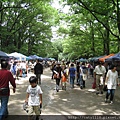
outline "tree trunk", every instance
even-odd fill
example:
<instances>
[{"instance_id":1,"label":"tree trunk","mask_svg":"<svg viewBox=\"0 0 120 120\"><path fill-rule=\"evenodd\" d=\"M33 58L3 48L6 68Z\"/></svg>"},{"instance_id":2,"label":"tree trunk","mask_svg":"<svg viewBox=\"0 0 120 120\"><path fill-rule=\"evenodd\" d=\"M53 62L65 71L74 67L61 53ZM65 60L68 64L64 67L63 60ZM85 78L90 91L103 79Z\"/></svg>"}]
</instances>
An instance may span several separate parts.
<instances>
[{"instance_id":1,"label":"tree trunk","mask_svg":"<svg viewBox=\"0 0 120 120\"><path fill-rule=\"evenodd\" d=\"M94 57L95 55L95 48L94 37L94 33L93 22L90 21L91 34L91 48L93 55Z\"/></svg>"},{"instance_id":2,"label":"tree trunk","mask_svg":"<svg viewBox=\"0 0 120 120\"><path fill-rule=\"evenodd\" d=\"M104 46L103 53L106 55L108 55L110 52L109 48L110 50L109 45L110 41L109 36L110 34L108 29L105 30L104 39L104 43L103 41ZM108 24L107 22L106 24Z\"/></svg>"},{"instance_id":3,"label":"tree trunk","mask_svg":"<svg viewBox=\"0 0 120 120\"><path fill-rule=\"evenodd\" d=\"M109 18L108 20L109 16L108 18L109 10L107 13L107 17L105 21L105 23L107 27L107 29L105 28L104 41L104 46L103 53L107 55L109 54L109 45L110 41L109 37L110 33L109 28L110 30L109 22ZM107 0L107 6L106 6L108 10L109 6L109 0Z\"/></svg>"},{"instance_id":4,"label":"tree trunk","mask_svg":"<svg viewBox=\"0 0 120 120\"><path fill-rule=\"evenodd\" d=\"M28 55L30 55L32 50L32 48L31 39L29 37L28 44Z\"/></svg>"}]
</instances>

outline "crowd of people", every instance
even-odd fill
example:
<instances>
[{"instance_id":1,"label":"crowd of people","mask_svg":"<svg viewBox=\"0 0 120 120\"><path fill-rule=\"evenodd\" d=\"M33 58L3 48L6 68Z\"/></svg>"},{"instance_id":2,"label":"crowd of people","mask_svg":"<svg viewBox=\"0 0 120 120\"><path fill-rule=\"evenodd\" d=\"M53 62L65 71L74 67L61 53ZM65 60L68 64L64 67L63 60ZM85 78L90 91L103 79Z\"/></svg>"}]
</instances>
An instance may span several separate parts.
<instances>
[{"instance_id":1,"label":"crowd of people","mask_svg":"<svg viewBox=\"0 0 120 120\"><path fill-rule=\"evenodd\" d=\"M72 89L73 89L75 84L80 85L81 90L82 89L85 88L85 82L88 78L88 71L89 73L91 72L92 77L93 75L93 71L89 69L88 65L84 62L80 64L80 62L75 63L71 62L60 61L62 62L60 63L61 62L55 62L54 60L50 68L52 72L52 74L51 79L55 79L56 81L56 91L59 92L59 85L61 80L61 86L62 84L66 85L66 82L69 82ZM66 86L62 86L62 88L64 87L66 91Z\"/></svg>"},{"instance_id":2,"label":"crowd of people","mask_svg":"<svg viewBox=\"0 0 120 120\"><path fill-rule=\"evenodd\" d=\"M102 63L101 61L97 61L95 64L87 62L64 62L66 61L57 62L53 61L53 62L50 69L51 69L52 73L51 79L55 79L56 81L56 91L59 92L60 84L60 80L61 82L62 90L64 87L66 91L66 82L69 82L71 88L73 89L75 84L80 86L80 89L82 89L86 87L86 80L88 79L88 75L89 76L93 77L95 86L94 89L96 89L96 95L101 94L103 94L104 91L107 91L106 94L105 102L109 102L111 104L113 103L114 93L115 95L115 90L119 83L118 77L119 77L118 73L117 68L116 66L112 64ZM109 98L110 95L110 100Z\"/></svg>"},{"instance_id":3,"label":"crowd of people","mask_svg":"<svg viewBox=\"0 0 120 120\"><path fill-rule=\"evenodd\" d=\"M63 60L61 62L55 61L54 61L49 65L50 67L51 73L52 71L51 79L55 79L56 83L56 91L59 92L61 84L62 90L66 90L66 83L68 82L70 85L71 89L74 89L75 85L75 84L79 86L81 90L82 89L86 88L86 80L89 79L88 76L91 76L94 80L95 87L96 91L96 95L101 94L103 94L105 86L107 86L107 90L105 100L105 102L110 102L111 105L113 102L115 90L119 82L118 81L118 71L116 70L116 66L112 64L111 65L103 63L99 61L95 64L87 62L67 62ZM40 113L40 109L42 106L42 93L43 93L40 86L42 84L41 77L42 73L43 75L44 67L42 63L42 62L37 59L33 65L29 60L29 63L21 62L12 62L8 70L8 65L9 67L8 61L4 60L1 60L0 80L0 98L1 102L0 113L0 120L4 120L3 119L8 113L7 105L8 103L10 92L9 85L9 81L13 87L13 92L15 93L16 88L15 77L17 80L19 76L25 77L29 73L29 69L34 72L35 76L30 76L29 81L30 85L28 87L26 91L26 96L25 103L28 107L27 108L28 116L29 114L28 120L32 120L30 116L35 112L36 116L36 120L40 119L39 118Z\"/></svg>"},{"instance_id":4,"label":"crowd of people","mask_svg":"<svg viewBox=\"0 0 120 120\"><path fill-rule=\"evenodd\" d=\"M35 72L36 75L37 73L37 76L40 71L38 69L39 67L38 66L40 65L40 69L42 69L50 66L49 65L47 62L39 60L38 58L37 60L23 61L13 60L9 61L9 63L8 67L9 65L8 69L10 70L14 77L15 78L19 80L19 77L27 77L27 74L31 72ZM37 63L37 68L36 66ZM43 72L42 70L41 72ZM40 79L40 76L39 77Z\"/></svg>"}]
</instances>

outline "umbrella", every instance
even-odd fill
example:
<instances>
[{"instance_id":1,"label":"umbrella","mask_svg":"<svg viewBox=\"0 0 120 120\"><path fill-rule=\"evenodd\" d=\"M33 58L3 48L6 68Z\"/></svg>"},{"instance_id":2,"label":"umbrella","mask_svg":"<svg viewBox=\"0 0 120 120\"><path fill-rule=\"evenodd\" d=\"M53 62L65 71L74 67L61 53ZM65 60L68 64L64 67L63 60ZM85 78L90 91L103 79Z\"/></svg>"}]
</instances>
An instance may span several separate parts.
<instances>
[{"instance_id":1,"label":"umbrella","mask_svg":"<svg viewBox=\"0 0 120 120\"><path fill-rule=\"evenodd\" d=\"M82 62L87 62L87 59L80 58L79 61Z\"/></svg>"},{"instance_id":2,"label":"umbrella","mask_svg":"<svg viewBox=\"0 0 120 120\"><path fill-rule=\"evenodd\" d=\"M0 57L9 57L5 52L1 51L0 52Z\"/></svg>"},{"instance_id":3,"label":"umbrella","mask_svg":"<svg viewBox=\"0 0 120 120\"><path fill-rule=\"evenodd\" d=\"M32 60L32 57L28 56L30 57L26 57L26 60Z\"/></svg>"},{"instance_id":4,"label":"umbrella","mask_svg":"<svg viewBox=\"0 0 120 120\"><path fill-rule=\"evenodd\" d=\"M0 52L0 59L6 58L10 58L9 57L5 52L1 51Z\"/></svg>"},{"instance_id":5,"label":"umbrella","mask_svg":"<svg viewBox=\"0 0 120 120\"><path fill-rule=\"evenodd\" d=\"M120 52L116 54L115 55L110 57L104 60L107 62L108 61L120 61Z\"/></svg>"},{"instance_id":6,"label":"umbrella","mask_svg":"<svg viewBox=\"0 0 120 120\"><path fill-rule=\"evenodd\" d=\"M49 58L43 58L43 60L47 61L51 61L51 59Z\"/></svg>"},{"instance_id":7,"label":"umbrella","mask_svg":"<svg viewBox=\"0 0 120 120\"><path fill-rule=\"evenodd\" d=\"M99 61L104 62L105 60L106 59L112 56L114 56L114 54L110 54L101 58L99 58Z\"/></svg>"},{"instance_id":8,"label":"umbrella","mask_svg":"<svg viewBox=\"0 0 120 120\"><path fill-rule=\"evenodd\" d=\"M10 54L9 55L9 56L13 56L19 60L25 61L27 56L24 55L20 53L14 52Z\"/></svg>"},{"instance_id":9,"label":"umbrella","mask_svg":"<svg viewBox=\"0 0 120 120\"><path fill-rule=\"evenodd\" d=\"M43 60L43 58L36 55L31 55L28 57L32 60L37 60L35 59Z\"/></svg>"},{"instance_id":10,"label":"umbrella","mask_svg":"<svg viewBox=\"0 0 120 120\"><path fill-rule=\"evenodd\" d=\"M55 58L48 58L52 61L55 61Z\"/></svg>"}]
</instances>

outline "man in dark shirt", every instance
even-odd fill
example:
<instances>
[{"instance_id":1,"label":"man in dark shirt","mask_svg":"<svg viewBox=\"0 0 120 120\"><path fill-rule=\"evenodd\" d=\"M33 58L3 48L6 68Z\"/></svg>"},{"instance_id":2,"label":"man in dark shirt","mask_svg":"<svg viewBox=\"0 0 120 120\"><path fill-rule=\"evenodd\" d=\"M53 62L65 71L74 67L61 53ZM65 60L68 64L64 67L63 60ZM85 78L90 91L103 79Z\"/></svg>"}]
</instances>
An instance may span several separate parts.
<instances>
[{"instance_id":1,"label":"man in dark shirt","mask_svg":"<svg viewBox=\"0 0 120 120\"><path fill-rule=\"evenodd\" d=\"M8 63L6 60L1 60L1 67L2 69L0 71L0 99L1 103L0 112L0 120L3 120L5 115L8 114L7 107L10 94L9 83L10 82L13 87L13 92L15 93L16 84L15 83L15 79L14 79L12 74L8 69L7 71Z\"/></svg>"},{"instance_id":2,"label":"man in dark shirt","mask_svg":"<svg viewBox=\"0 0 120 120\"><path fill-rule=\"evenodd\" d=\"M41 84L41 74L43 74L43 65L41 64L39 59L36 60L36 65L34 67L34 73L36 76L38 80L37 83L40 84Z\"/></svg>"},{"instance_id":3,"label":"man in dark shirt","mask_svg":"<svg viewBox=\"0 0 120 120\"><path fill-rule=\"evenodd\" d=\"M77 83L75 84L79 85L79 81L80 73L80 62L77 62L76 65L76 72L77 76L76 74Z\"/></svg>"},{"instance_id":4,"label":"man in dark shirt","mask_svg":"<svg viewBox=\"0 0 120 120\"><path fill-rule=\"evenodd\" d=\"M59 61L56 65L56 67L54 69L54 74L56 74L58 76L54 79L56 79L56 91L59 92L59 86L62 75L61 76L62 69L60 65L60 63Z\"/></svg>"}]
</instances>

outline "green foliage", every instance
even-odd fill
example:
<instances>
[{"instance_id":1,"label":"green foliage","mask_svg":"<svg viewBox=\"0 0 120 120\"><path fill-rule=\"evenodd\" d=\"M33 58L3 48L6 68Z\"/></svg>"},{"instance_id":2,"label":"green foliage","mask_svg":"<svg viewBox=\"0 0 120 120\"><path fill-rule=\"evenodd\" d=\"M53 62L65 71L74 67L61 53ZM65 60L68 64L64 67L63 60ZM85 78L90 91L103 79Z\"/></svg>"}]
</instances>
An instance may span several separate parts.
<instances>
[{"instance_id":1,"label":"green foliage","mask_svg":"<svg viewBox=\"0 0 120 120\"><path fill-rule=\"evenodd\" d=\"M120 37L119 39L120 28L117 22L120 18L119 16L120 14L120 6L118 1L112 0L105 0L107 1L101 0L97 1L93 0L63 0L64 2L66 1L67 3L70 7L71 12L67 15L65 15L61 14L62 18L62 20L66 22L59 30L59 35L65 34L64 35L64 39L62 43L63 49L63 54L61 55L66 55L67 53L67 57L70 59L75 59L78 57L83 57L87 58L89 57L98 56L106 54L115 53L119 52L120 48ZM113 41L113 45L111 45L111 41ZM66 26L67 25L66 29L64 26ZM118 30L116 29L117 27L118 29Z\"/></svg>"},{"instance_id":2,"label":"green foliage","mask_svg":"<svg viewBox=\"0 0 120 120\"><path fill-rule=\"evenodd\" d=\"M36 54L44 57L47 56L47 51L46 44L47 44L51 43L52 33L51 26L52 26L59 22L58 15L57 11L53 8L52 8L50 4L49 5L50 0L45 1L39 0L30 0L32 1L24 0L10 0L8 1L3 1L2 0L0 12L1 10L1 15L0 20L2 23L0 27L0 33L1 33L0 37L1 43L0 45L2 50L8 53L15 51L20 52L27 55Z\"/></svg>"},{"instance_id":3,"label":"green foliage","mask_svg":"<svg viewBox=\"0 0 120 120\"><path fill-rule=\"evenodd\" d=\"M99 0L99 2L95 0L61 0L59 1L63 6L68 5L71 7L68 13L63 13L62 10L57 10L50 5L51 1L49 0L9 0L2 0L0 3L0 34L0 49L8 53L14 52L15 51L20 52L26 55L36 54L42 57L53 57L57 59L64 59L68 60L73 59L77 59L80 57L87 58L95 56L100 56L106 54L113 53L117 53L120 49L120 37L119 39L120 33L120 5L119 1L113 0ZM52 30L52 26L59 27L58 31L56 33L58 36L54 42L50 42L53 36Z\"/></svg>"}]
</instances>

